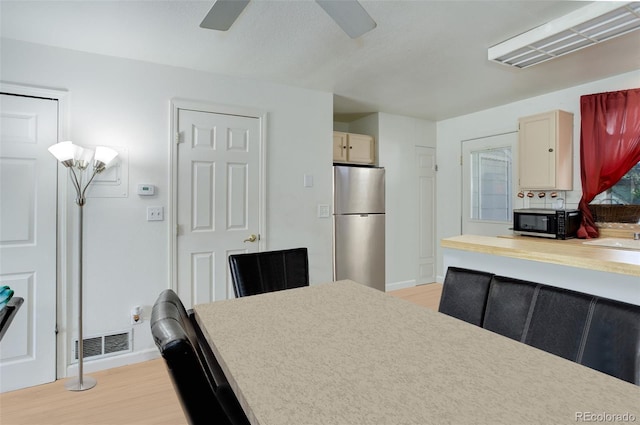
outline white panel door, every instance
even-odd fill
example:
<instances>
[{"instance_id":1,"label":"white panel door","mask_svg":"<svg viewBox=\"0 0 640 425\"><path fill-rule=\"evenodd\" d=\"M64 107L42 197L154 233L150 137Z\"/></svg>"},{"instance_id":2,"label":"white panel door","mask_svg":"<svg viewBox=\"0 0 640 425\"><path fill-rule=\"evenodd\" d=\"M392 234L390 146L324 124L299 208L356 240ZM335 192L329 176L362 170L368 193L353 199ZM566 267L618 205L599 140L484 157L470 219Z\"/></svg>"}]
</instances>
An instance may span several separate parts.
<instances>
[{"instance_id":1,"label":"white panel door","mask_svg":"<svg viewBox=\"0 0 640 425\"><path fill-rule=\"evenodd\" d=\"M471 234L493 236L508 234L512 233L512 215L515 185L515 177L517 173L514 159L517 146L518 133L506 133L466 141L462 142L462 234Z\"/></svg>"},{"instance_id":2,"label":"white panel door","mask_svg":"<svg viewBox=\"0 0 640 425\"><path fill-rule=\"evenodd\" d=\"M0 392L9 391L54 381L56 377L56 200L57 161L46 149L57 141L58 127L58 103L54 100L1 94L0 103L0 284L9 286L15 291L14 296L24 298L24 302L0 344Z\"/></svg>"},{"instance_id":3,"label":"white panel door","mask_svg":"<svg viewBox=\"0 0 640 425\"><path fill-rule=\"evenodd\" d=\"M436 239L435 230L436 188L435 149L426 147L416 146L416 167L418 179L418 191L417 195L418 201L418 265L416 284L430 283L435 282L436 273L435 262Z\"/></svg>"},{"instance_id":4,"label":"white panel door","mask_svg":"<svg viewBox=\"0 0 640 425\"><path fill-rule=\"evenodd\" d=\"M258 251L258 241L245 241L253 235L259 236L260 158L260 120L256 118L182 109L178 109L178 127L181 142L178 147L178 169L177 220L178 226L177 249L177 290L184 303L190 305L234 297L228 266L228 256L235 253L254 252Z\"/></svg>"}]
</instances>

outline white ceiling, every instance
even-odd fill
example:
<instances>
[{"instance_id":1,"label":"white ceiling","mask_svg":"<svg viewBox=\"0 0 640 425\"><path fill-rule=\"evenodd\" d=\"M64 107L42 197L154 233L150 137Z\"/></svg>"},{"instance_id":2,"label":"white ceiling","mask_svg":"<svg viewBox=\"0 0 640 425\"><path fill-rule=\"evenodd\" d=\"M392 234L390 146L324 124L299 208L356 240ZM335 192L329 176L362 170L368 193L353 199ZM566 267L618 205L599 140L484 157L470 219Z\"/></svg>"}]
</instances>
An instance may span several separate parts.
<instances>
[{"instance_id":1,"label":"white ceiling","mask_svg":"<svg viewBox=\"0 0 640 425\"><path fill-rule=\"evenodd\" d=\"M573 1L456 1L361 0L362 5L377 23L377 28L358 39L351 40L313 0L253 0L227 33L203 29L198 26L215 1L168 0L140 1L121 0L117 1L0 1L2 37L67 48L273 82L334 93L334 113L344 120L351 114L377 111L424 118L436 121L504 104L640 68L640 31L527 69L518 70L487 61L487 48L589 3Z\"/></svg>"}]
</instances>

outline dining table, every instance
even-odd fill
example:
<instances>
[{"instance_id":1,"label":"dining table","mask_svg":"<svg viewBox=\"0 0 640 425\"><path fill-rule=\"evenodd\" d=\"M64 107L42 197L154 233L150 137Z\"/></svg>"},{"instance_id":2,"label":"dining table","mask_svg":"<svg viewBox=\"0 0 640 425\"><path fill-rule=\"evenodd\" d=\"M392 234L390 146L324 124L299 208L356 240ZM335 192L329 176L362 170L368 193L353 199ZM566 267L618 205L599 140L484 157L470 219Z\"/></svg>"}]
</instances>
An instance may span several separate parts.
<instances>
[{"instance_id":1,"label":"dining table","mask_svg":"<svg viewBox=\"0 0 640 425\"><path fill-rule=\"evenodd\" d=\"M331 425L526 424L629 423L640 422L640 387L457 319L349 280L343 280L193 306L195 316L251 425Z\"/></svg>"}]
</instances>

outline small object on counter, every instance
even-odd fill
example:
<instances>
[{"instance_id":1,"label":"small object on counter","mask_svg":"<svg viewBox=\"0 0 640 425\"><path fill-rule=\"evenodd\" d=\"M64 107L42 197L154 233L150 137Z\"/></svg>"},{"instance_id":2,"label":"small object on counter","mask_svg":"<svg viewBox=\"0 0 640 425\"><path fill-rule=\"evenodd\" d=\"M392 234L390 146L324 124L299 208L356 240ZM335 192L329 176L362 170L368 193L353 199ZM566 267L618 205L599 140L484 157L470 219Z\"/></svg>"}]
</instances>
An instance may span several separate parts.
<instances>
[{"instance_id":1,"label":"small object on counter","mask_svg":"<svg viewBox=\"0 0 640 425\"><path fill-rule=\"evenodd\" d=\"M0 287L0 301L2 301L6 298L11 298L11 297L13 294L13 290L11 290L9 286L8 286L5 285Z\"/></svg>"},{"instance_id":2,"label":"small object on counter","mask_svg":"<svg viewBox=\"0 0 640 425\"><path fill-rule=\"evenodd\" d=\"M557 200L554 200L552 203L552 208L557 210L565 208L564 207L564 198L557 198Z\"/></svg>"},{"instance_id":3,"label":"small object on counter","mask_svg":"<svg viewBox=\"0 0 640 425\"><path fill-rule=\"evenodd\" d=\"M14 291L10 289L10 287L5 285L5 286L0 287L0 309L2 309L6 306L13 296L14 292Z\"/></svg>"},{"instance_id":4,"label":"small object on counter","mask_svg":"<svg viewBox=\"0 0 640 425\"><path fill-rule=\"evenodd\" d=\"M534 197L534 193L530 191L530 192L527 193L527 197L532 198Z\"/></svg>"},{"instance_id":5,"label":"small object on counter","mask_svg":"<svg viewBox=\"0 0 640 425\"><path fill-rule=\"evenodd\" d=\"M544 192L539 192L538 195L539 198L544 198L546 195L546 193Z\"/></svg>"},{"instance_id":6,"label":"small object on counter","mask_svg":"<svg viewBox=\"0 0 640 425\"><path fill-rule=\"evenodd\" d=\"M634 240L640 240L640 232L635 232L633 236L634 236Z\"/></svg>"},{"instance_id":7,"label":"small object on counter","mask_svg":"<svg viewBox=\"0 0 640 425\"><path fill-rule=\"evenodd\" d=\"M525 195L524 192L520 191L519 193L518 191L517 197L520 198L524 198Z\"/></svg>"}]
</instances>

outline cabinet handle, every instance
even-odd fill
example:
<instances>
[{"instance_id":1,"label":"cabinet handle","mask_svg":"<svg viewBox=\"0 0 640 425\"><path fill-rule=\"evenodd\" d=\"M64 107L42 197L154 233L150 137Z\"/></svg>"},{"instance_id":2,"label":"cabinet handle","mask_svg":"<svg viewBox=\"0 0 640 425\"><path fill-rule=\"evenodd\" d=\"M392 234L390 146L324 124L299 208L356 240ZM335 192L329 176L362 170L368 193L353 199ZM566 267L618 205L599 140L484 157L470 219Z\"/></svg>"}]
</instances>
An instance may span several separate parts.
<instances>
[{"instance_id":1,"label":"cabinet handle","mask_svg":"<svg viewBox=\"0 0 640 425\"><path fill-rule=\"evenodd\" d=\"M548 150L549 152L553 152L555 150L553 148L549 148Z\"/></svg>"},{"instance_id":2,"label":"cabinet handle","mask_svg":"<svg viewBox=\"0 0 640 425\"><path fill-rule=\"evenodd\" d=\"M346 149L346 146L343 146L343 149Z\"/></svg>"},{"instance_id":3,"label":"cabinet handle","mask_svg":"<svg viewBox=\"0 0 640 425\"><path fill-rule=\"evenodd\" d=\"M351 149L353 149L353 147L351 146L348 147Z\"/></svg>"}]
</instances>

